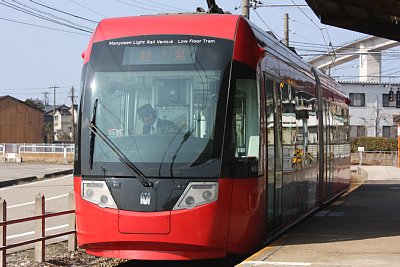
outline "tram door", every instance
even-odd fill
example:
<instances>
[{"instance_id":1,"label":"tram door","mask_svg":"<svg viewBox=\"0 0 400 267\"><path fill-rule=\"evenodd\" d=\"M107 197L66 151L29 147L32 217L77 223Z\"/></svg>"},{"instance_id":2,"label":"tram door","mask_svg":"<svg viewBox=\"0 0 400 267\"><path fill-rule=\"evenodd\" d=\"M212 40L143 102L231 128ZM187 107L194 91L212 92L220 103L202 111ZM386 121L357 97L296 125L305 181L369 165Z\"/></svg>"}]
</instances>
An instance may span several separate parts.
<instances>
[{"instance_id":1,"label":"tram door","mask_svg":"<svg viewBox=\"0 0 400 267\"><path fill-rule=\"evenodd\" d=\"M283 166L282 149L282 118L281 116L282 112L281 93L279 89L279 83L268 79L265 82L266 98L267 133L267 157L268 161L267 191L267 232L271 232L280 227L282 214L282 170Z\"/></svg>"}]
</instances>

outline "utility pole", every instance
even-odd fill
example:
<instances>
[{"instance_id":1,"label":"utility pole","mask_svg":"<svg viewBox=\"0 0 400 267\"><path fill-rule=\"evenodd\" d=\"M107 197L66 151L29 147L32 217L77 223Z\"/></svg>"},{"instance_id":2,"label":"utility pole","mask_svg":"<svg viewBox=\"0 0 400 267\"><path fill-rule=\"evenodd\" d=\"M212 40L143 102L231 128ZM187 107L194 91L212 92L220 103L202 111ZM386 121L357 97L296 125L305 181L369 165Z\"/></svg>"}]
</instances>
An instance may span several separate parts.
<instances>
[{"instance_id":1,"label":"utility pole","mask_svg":"<svg viewBox=\"0 0 400 267\"><path fill-rule=\"evenodd\" d=\"M242 0L242 15L247 18L250 19L249 13L250 5L250 0Z\"/></svg>"},{"instance_id":2,"label":"utility pole","mask_svg":"<svg viewBox=\"0 0 400 267\"><path fill-rule=\"evenodd\" d=\"M74 140L75 136L75 111L74 107L75 103L74 99L75 97L74 92L74 88L72 85L71 91L71 95L72 111L72 140Z\"/></svg>"},{"instance_id":3,"label":"utility pole","mask_svg":"<svg viewBox=\"0 0 400 267\"><path fill-rule=\"evenodd\" d=\"M44 103L45 107L49 106L49 92L45 91L46 92L43 92Z\"/></svg>"},{"instance_id":4,"label":"utility pole","mask_svg":"<svg viewBox=\"0 0 400 267\"><path fill-rule=\"evenodd\" d=\"M289 17L288 13L285 13L284 16L284 43L288 48L289 46Z\"/></svg>"},{"instance_id":5,"label":"utility pole","mask_svg":"<svg viewBox=\"0 0 400 267\"><path fill-rule=\"evenodd\" d=\"M53 106L53 139L55 142L55 117L56 101L56 89L60 87L57 86L53 86L49 87L49 89L53 89L53 96L54 94L53 99L54 99Z\"/></svg>"},{"instance_id":6,"label":"utility pole","mask_svg":"<svg viewBox=\"0 0 400 267\"><path fill-rule=\"evenodd\" d=\"M53 107L53 118L55 114L56 100L56 89L60 87L56 86L52 86L50 87L49 88L49 89L53 89L53 99L54 101L53 104L54 102Z\"/></svg>"}]
</instances>

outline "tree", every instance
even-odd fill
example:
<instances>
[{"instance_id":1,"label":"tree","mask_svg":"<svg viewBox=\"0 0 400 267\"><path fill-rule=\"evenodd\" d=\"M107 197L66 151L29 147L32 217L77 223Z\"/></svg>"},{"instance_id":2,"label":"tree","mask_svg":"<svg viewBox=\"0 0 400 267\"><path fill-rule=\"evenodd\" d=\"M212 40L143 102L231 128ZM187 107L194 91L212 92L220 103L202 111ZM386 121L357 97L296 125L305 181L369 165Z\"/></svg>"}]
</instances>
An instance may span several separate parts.
<instances>
[{"instance_id":1,"label":"tree","mask_svg":"<svg viewBox=\"0 0 400 267\"><path fill-rule=\"evenodd\" d=\"M54 141L54 131L53 124L49 122L45 123L44 124L44 131L43 129L44 139L45 143L53 143Z\"/></svg>"},{"instance_id":2,"label":"tree","mask_svg":"<svg viewBox=\"0 0 400 267\"><path fill-rule=\"evenodd\" d=\"M42 100L29 98L25 100L25 103L32 107L36 108L40 110L42 110L46 107L45 106Z\"/></svg>"},{"instance_id":3,"label":"tree","mask_svg":"<svg viewBox=\"0 0 400 267\"><path fill-rule=\"evenodd\" d=\"M374 121L375 133L375 137L381 136L382 131L381 122L382 120L386 120L388 114L384 113L384 110L378 96L376 98L376 105L373 107L374 111Z\"/></svg>"}]
</instances>

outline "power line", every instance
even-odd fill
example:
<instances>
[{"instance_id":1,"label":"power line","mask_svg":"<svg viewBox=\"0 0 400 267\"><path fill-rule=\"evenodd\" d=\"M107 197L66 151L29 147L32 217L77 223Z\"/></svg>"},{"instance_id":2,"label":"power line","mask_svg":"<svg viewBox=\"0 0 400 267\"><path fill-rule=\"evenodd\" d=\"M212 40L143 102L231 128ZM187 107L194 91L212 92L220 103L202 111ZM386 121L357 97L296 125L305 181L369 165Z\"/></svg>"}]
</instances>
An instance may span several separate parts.
<instances>
[{"instance_id":1,"label":"power line","mask_svg":"<svg viewBox=\"0 0 400 267\"><path fill-rule=\"evenodd\" d=\"M145 10L155 12L161 12L159 11L163 12L164 10L159 9L155 9L144 7L139 6L134 4L128 3L121 0L115 0L118 2L126 5L131 6Z\"/></svg>"},{"instance_id":2,"label":"power line","mask_svg":"<svg viewBox=\"0 0 400 267\"><path fill-rule=\"evenodd\" d=\"M89 34L79 33L80 32L75 32L64 30L59 29L45 26L38 25L30 23L19 21L14 20L0 17L0 20L2 20L15 23L31 26L36 27L47 29L63 32L75 34L86 36L90 36Z\"/></svg>"},{"instance_id":3,"label":"power line","mask_svg":"<svg viewBox=\"0 0 400 267\"><path fill-rule=\"evenodd\" d=\"M40 19L48 21L56 24L75 29L77 30L86 32L90 33L93 31L90 31L80 28L76 26L70 25L64 22L62 22L53 18L50 18L40 14L34 12L31 10L37 11L31 7L28 7L23 4L20 4L23 6L19 6L11 3L4 0L1 1L4 3L0 3L2 5L10 8L23 13L36 17Z\"/></svg>"},{"instance_id":4,"label":"power line","mask_svg":"<svg viewBox=\"0 0 400 267\"><path fill-rule=\"evenodd\" d=\"M329 47L324 35L321 28L320 29L319 25L316 24L313 19L310 18L302 9L298 7L299 10L314 24L317 28L318 29L320 30L322 37L326 45L327 49L328 51L329 49ZM292 3L296 5L297 4L293 1L295 0L291 0Z\"/></svg>"},{"instance_id":5,"label":"power line","mask_svg":"<svg viewBox=\"0 0 400 267\"><path fill-rule=\"evenodd\" d=\"M165 11L165 7L171 8L175 10L181 11L185 11L186 13L186 11L182 9L178 9L175 7L170 6L166 5L162 5L156 2L152 1L148 1L146 2L151 2L155 4L157 4L163 6L163 7L158 6L149 4L148 3L144 3L140 1L136 0L131 0L131 1L142 5L147 6L151 8L153 7L154 8L161 9L162 13L163 12Z\"/></svg>"},{"instance_id":6,"label":"power line","mask_svg":"<svg viewBox=\"0 0 400 267\"><path fill-rule=\"evenodd\" d=\"M13 90L13 91L15 90L19 91L24 90L24 91L29 90L44 90L49 88L47 87L35 87L33 88L0 88L0 91ZM69 88L72 86L70 85L68 86L57 86L61 89L65 88Z\"/></svg>"},{"instance_id":7,"label":"power line","mask_svg":"<svg viewBox=\"0 0 400 267\"><path fill-rule=\"evenodd\" d=\"M268 25L262 18L254 8L254 11L259 18L268 29L275 35L280 39L278 40L282 40L282 38L271 29Z\"/></svg>"},{"instance_id":8,"label":"power line","mask_svg":"<svg viewBox=\"0 0 400 267\"><path fill-rule=\"evenodd\" d=\"M302 4L304 5L300 4L269 4L263 5L265 4L259 4L261 5L257 5L256 8L265 7L309 7L308 5Z\"/></svg>"},{"instance_id":9,"label":"power line","mask_svg":"<svg viewBox=\"0 0 400 267\"><path fill-rule=\"evenodd\" d=\"M85 20L89 22L96 23L97 25L98 21L96 21L89 19L76 15L60 10L44 4L42 4L32 0L28 0L31 2L44 7L54 11L60 12L60 13L74 17L80 19Z\"/></svg>"},{"instance_id":10,"label":"power line","mask_svg":"<svg viewBox=\"0 0 400 267\"><path fill-rule=\"evenodd\" d=\"M87 10L92 12L93 13L94 13L103 17L107 17L108 16L104 15L103 14L98 12L83 5L75 1L71 0L70 0L71 2Z\"/></svg>"},{"instance_id":11,"label":"power line","mask_svg":"<svg viewBox=\"0 0 400 267\"><path fill-rule=\"evenodd\" d=\"M155 4L159 4L158 5L170 8L182 11L186 11L186 10L178 8L168 5L156 2L157 1L148 0L146 1L151 2Z\"/></svg>"}]
</instances>

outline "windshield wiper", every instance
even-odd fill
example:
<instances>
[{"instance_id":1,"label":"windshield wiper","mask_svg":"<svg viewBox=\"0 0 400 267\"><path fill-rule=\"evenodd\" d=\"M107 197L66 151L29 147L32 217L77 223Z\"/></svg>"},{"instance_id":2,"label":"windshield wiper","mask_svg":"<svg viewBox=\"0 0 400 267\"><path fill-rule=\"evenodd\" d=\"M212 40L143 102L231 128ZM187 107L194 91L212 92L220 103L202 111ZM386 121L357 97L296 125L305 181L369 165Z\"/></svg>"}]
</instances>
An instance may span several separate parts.
<instances>
[{"instance_id":1,"label":"windshield wiper","mask_svg":"<svg viewBox=\"0 0 400 267\"><path fill-rule=\"evenodd\" d=\"M125 164L136 176L143 185L143 186L148 187L153 187L153 182L149 181L147 177L130 161L114 143L99 129L96 125L91 122L88 126L92 133L93 133L101 139L111 150L118 158L121 162Z\"/></svg>"},{"instance_id":2,"label":"windshield wiper","mask_svg":"<svg viewBox=\"0 0 400 267\"><path fill-rule=\"evenodd\" d=\"M93 167L94 146L95 137L95 133L92 131L90 135L90 142L89 153L89 157L90 169L94 168ZM97 112L98 98L96 98L94 102L94 104L92 114L91 124L95 125L96 123L96 116Z\"/></svg>"},{"instance_id":3,"label":"windshield wiper","mask_svg":"<svg viewBox=\"0 0 400 267\"><path fill-rule=\"evenodd\" d=\"M98 136L111 150L125 166L135 174L137 179L141 182L144 187L153 187L154 184L133 164L123 153L96 125L96 115L98 99L96 99L93 110L93 115L92 120L88 126L88 127L93 135L90 141L91 148L90 146L91 158L90 156L91 163L91 167L93 163L93 148L92 142L94 145L94 136Z\"/></svg>"},{"instance_id":4,"label":"windshield wiper","mask_svg":"<svg viewBox=\"0 0 400 267\"><path fill-rule=\"evenodd\" d=\"M195 128L194 127L188 130L184 135L181 142L178 147L171 159L172 159L172 161L170 167L170 173L171 177L175 177L173 175L173 166L176 158L178 154L178 153L183 145L189 138L193 133Z\"/></svg>"}]
</instances>

